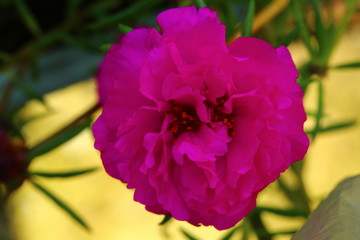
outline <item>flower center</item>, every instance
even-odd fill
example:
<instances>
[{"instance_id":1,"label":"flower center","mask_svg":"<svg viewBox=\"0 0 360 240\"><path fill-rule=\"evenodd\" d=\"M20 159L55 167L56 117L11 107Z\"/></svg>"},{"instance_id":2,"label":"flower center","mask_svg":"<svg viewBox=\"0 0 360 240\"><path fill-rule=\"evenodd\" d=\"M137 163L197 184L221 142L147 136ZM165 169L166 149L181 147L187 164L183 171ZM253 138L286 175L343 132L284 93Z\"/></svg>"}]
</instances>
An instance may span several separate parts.
<instances>
[{"instance_id":1,"label":"flower center","mask_svg":"<svg viewBox=\"0 0 360 240\"><path fill-rule=\"evenodd\" d=\"M233 137L237 134L236 133L234 130L234 125L233 114L228 114L223 112L224 108L224 104L228 98L228 95L223 95L225 96L216 99L216 103L215 105L207 101L205 102L207 105L212 111L212 119L210 119L214 122L223 122L224 124L228 129L228 135L232 137Z\"/></svg>"},{"instance_id":2,"label":"flower center","mask_svg":"<svg viewBox=\"0 0 360 240\"><path fill-rule=\"evenodd\" d=\"M197 131L201 125L201 121L197 115L196 110L192 105L180 104L174 100L169 101L171 109L168 113L172 114L174 117L172 122L169 126L169 131L173 133L174 137L178 137L182 133L186 131ZM216 103L215 104L205 101L205 105L206 104L211 114L211 122L222 122L227 127L229 136L233 137L237 134L234 130L234 125L233 114L224 113L224 104L228 98L228 94L224 96L216 99Z\"/></svg>"},{"instance_id":3,"label":"flower center","mask_svg":"<svg viewBox=\"0 0 360 240\"><path fill-rule=\"evenodd\" d=\"M196 113L196 111L194 107L190 105L183 105L179 104L174 100L169 101L171 105L171 109L169 113L173 114L174 116L173 122L169 125L169 130L173 133L175 137L177 137L182 133L186 131L197 131L199 128L201 123Z\"/></svg>"}]
</instances>

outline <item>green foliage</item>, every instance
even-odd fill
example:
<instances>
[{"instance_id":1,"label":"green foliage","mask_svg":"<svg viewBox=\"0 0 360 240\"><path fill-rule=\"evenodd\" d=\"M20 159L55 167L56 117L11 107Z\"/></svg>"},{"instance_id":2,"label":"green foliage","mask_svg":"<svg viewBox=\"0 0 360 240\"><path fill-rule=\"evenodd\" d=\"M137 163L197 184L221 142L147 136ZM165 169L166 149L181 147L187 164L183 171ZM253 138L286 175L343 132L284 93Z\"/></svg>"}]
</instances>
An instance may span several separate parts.
<instances>
[{"instance_id":1,"label":"green foliage","mask_svg":"<svg viewBox=\"0 0 360 240\"><path fill-rule=\"evenodd\" d=\"M299 34L305 46L311 55L314 55L315 51L312 46L311 41L310 32L306 24L305 18L304 15L304 11L302 10L300 0L293 0L292 3L292 7L294 15L295 20L300 30Z\"/></svg>"},{"instance_id":2,"label":"green foliage","mask_svg":"<svg viewBox=\"0 0 360 240\"><path fill-rule=\"evenodd\" d=\"M281 209L270 207L263 207L259 206L255 208L256 211L263 212L267 212L282 216L289 217L307 217L307 213L299 209L292 208L290 209Z\"/></svg>"},{"instance_id":3,"label":"green foliage","mask_svg":"<svg viewBox=\"0 0 360 240\"><path fill-rule=\"evenodd\" d=\"M335 66L333 67L336 69L347 69L356 68L360 68L360 62L350 62L352 63L347 63Z\"/></svg>"},{"instance_id":4,"label":"green foliage","mask_svg":"<svg viewBox=\"0 0 360 240\"><path fill-rule=\"evenodd\" d=\"M312 139L316 139L315 138L317 134L320 130L321 126L321 121L323 117L324 107L324 102L323 89L323 85L321 81L318 81L318 100L317 104L318 108L315 117L315 126L311 134Z\"/></svg>"},{"instance_id":5,"label":"green foliage","mask_svg":"<svg viewBox=\"0 0 360 240\"><path fill-rule=\"evenodd\" d=\"M141 13L146 10L148 11L152 8L158 6L161 2L162 4L163 0L141 0L132 5L124 10L111 15L106 16L95 21L87 27L91 30L98 30L104 27L111 25L117 24L121 22L125 19L130 18Z\"/></svg>"},{"instance_id":6,"label":"green foliage","mask_svg":"<svg viewBox=\"0 0 360 240\"><path fill-rule=\"evenodd\" d=\"M195 0L195 3L198 8L205 7L207 6L205 2L205 0Z\"/></svg>"},{"instance_id":7,"label":"green foliage","mask_svg":"<svg viewBox=\"0 0 360 240\"><path fill-rule=\"evenodd\" d=\"M247 37L251 36L252 31L252 27L255 13L255 0L250 0L246 16L245 17L242 27L242 35L243 37Z\"/></svg>"},{"instance_id":8,"label":"green foliage","mask_svg":"<svg viewBox=\"0 0 360 240\"><path fill-rule=\"evenodd\" d=\"M316 134L319 133L331 132L337 130L342 130L346 128L354 126L356 124L356 120L351 120L353 121L347 121L335 124L330 125L325 127L321 127L316 129ZM313 130L307 131L307 134L314 135L315 129Z\"/></svg>"},{"instance_id":9,"label":"green foliage","mask_svg":"<svg viewBox=\"0 0 360 240\"><path fill-rule=\"evenodd\" d=\"M39 24L30 10L26 4L23 0L14 0L14 3L17 8L20 15L23 21L23 22L32 34L36 36L39 36L42 32L40 27Z\"/></svg>"},{"instance_id":10,"label":"green foliage","mask_svg":"<svg viewBox=\"0 0 360 240\"><path fill-rule=\"evenodd\" d=\"M32 171L28 173L33 176L38 176L46 178L67 178L82 175L88 173L90 173L98 169L96 168L91 168L89 169L79 170L67 172L42 172Z\"/></svg>"},{"instance_id":11,"label":"green foliage","mask_svg":"<svg viewBox=\"0 0 360 240\"><path fill-rule=\"evenodd\" d=\"M169 222L172 218L170 215L165 215L163 219L159 224L159 225L163 225Z\"/></svg>"},{"instance_id":12,"label":"green foliage","mask_svg":"<svg viewBox=\"0 0 360 240\"><path fill-rule=\"evenodd\" d=\"M298 36L300 31L300 27L298 27L300 26L296 27L286 35L284 39L282 40L280 44L278 44L278 47L284 45L282 46L287 46L295 40Z\"/></svg>"},{"instance_id":13,"label":"green foliage","mask_svg":"<svg viewBox=\"0 0 360 240\"><path fill-rule=\"evenodd\" d=\"M247 223L246 219L244 219L240 224L227 231L227 233L219 240L231 240L235 233L242 231L243 233L243 239L248 235Z\"/></svg>"},{"instance_id":14,"label":"green foliage","mask_svg":"<svg viewBox=\"0 0 360 240\"><path fill-rule=\"evenodd\" d=\"M185 237L187 238L185 239L192 240L199 240L199 238L195 237L191 234L185 230L183 229L180 230L181 232L184 236Z\"/></svg>"},{"instance_id":15,"label":"green foliage","mask_svg":"<svg viewBox=\"0 0 360 240\"><path fill-rule=\"evenodd\" d=\"M118 28L121 33L125 34L133 30L133 28L131 28L131 27L124 24L118 24Z\"/></svg>"},{"instance_id":16,"label":"green foliage","mask_svg":"<svg viewBox=\"0 0 360 240\"><path fill-rule=\"evenodd\" d=\"M104 44L100 46L100 50L103 52L108 52L109 51L111 46L113 45L111 44Z\"/></svg>"},{"instance_id":17,"label":"green foliage","mask_svg":"<svg viewBox=\"0 0 360 240\"><path fill-rule=\"evenodd\" d=\"M59 198L44 187L38 183L31 181L34 187L50 199L59 207L66 213L74 220L84 228L85 230L90 231L90 229L87 223L73 210L63 201L59 199Z\"/></svg>"},{"instance_id":18,"label":"green foliage","mask_svg":"<svg viewBox=\"0 0 360 240\"><path fill-rule=\"evenodd\" d=\"M38 156L45 154L56 148L66 142L70 140L77 135L83 131L84 129L89 127L91 123L91 121L87 120L80 123L74 125L57 133L43 142L37 145L31 149L30 150L28 154L28 159L31 160Z\"/></svg>"}]
</instances>

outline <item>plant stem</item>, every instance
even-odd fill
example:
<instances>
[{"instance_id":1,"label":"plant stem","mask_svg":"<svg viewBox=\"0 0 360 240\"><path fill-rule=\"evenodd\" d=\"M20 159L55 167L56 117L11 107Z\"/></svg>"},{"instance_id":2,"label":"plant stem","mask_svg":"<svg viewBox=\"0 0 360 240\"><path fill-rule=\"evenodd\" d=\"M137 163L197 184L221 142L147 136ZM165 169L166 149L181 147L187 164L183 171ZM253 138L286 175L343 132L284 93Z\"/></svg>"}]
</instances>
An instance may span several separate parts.
<instances>
[{"instance_id":1,"label":"plant stem","mask_svg":"<svg viewBox=\"0 0 360 240\"><path fill-rule=\"evenodd\" d=\"M93 114L101 107L99 104L100 103L97 103L91 107L85 112L62 128L47 138L30 149L30 151L36 151L33 149L41 148L42 145L54 138L55 138L64 132L65 132L70 129L74 126L78 124L80 122L85 119L87 119Z\"/></svg>"},{"instance_id":2,"label":"plant stem","mask_svg":"<svg viewBox=\"0 0 360 240\"><path fill-rule=\"evenodd\" d=\"M278 15L286 8L290 1L288 0L274 0L265 7L261 12L257 13L254 19L253 25L252 27L252 31L253 35L255 33L270 21ZM242 30L240 27L231 37L227 41L229 45L236 39L241 36Z\"/></svg>"},{"instance_id":3,"label":"plant stem","mask_svg":"<svg viewBox=\"0 0 360 240\"><path fill-rule=\"evenodd\" d=\"M248 219L251 225L259 240L272 240L271 234L268 232L261 218L260 213L260 212L255 209L255 210L251 212L247 219Z\"/></svg>"}]
</instances>

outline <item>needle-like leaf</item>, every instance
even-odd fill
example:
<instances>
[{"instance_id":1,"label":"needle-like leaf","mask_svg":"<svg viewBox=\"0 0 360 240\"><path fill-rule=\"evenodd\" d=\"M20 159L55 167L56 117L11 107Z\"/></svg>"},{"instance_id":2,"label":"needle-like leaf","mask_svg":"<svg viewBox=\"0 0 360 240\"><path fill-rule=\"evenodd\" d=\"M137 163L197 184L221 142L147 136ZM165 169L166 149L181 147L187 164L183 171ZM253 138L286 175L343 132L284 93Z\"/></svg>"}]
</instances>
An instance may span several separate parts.
<instances>
[{"instance_id":1,"label":"needle-like leaf","mask_svg":"<svg viewBox=\"0 0 360 240\"><path fill-rule=\"evenodd\" d=\"M252 31L252 27L255 13L255 2L254 0L250 0L248 8L247 13L243 22L242 29L242 35L243 37L247 37L251 36Z\"/></svg>"},{"instance_id":2,"label":"needle-like leaf","mask_svg":"<svg viewBox=\"0 0 360 240\"><path fill-rule=\"evenodd\" d=\"M28 159L31 160L36 157L45 154L71 139L77 135L81 132L86 128L90 126L91 122L89 119L78 124L73 126L69 129L64 130L66 131L61 132L39 144L30 150L28 154Z\"/></svg>"},{"instance_id":3,"label":"needle-like leaf","mask_svg":"<svg viewBox=\"0 0 360 240\"><path fill-rule=\"evenodd\" d=\"M360 68L360 61L358 62L354 62L342 64L334 66L333 68L338 69L343 69L356 68Z\"/></svg>"},{"instance_id":4,"label":"needle-like leaf","mask_svg":"<svg viewBox=\"0 0 360 240\"><path fill-rule=\"evenodd\" d=\"M159 224L159 225L163 225L170 221L172 218L170 215L165 215L163 219Z\"/></svg>"},{"instance_id":5,"label":"needle-like leaf","mask_svg":"<svg viewBox=\"0 0 360 240\"><path fill-rule=\"evenodd\" d=\"M206 7L206 4L204 0L195 0L195 3L198 8L205 7Z\"/></svg>"},{"instance_id":6,"label":"needle-like leaf","mask_svg":"<svg viewBox=\"0 0 360 240\"><path fill-rule=\"evenodd\" d=\"M41 34L41 29L37 21L31 11L23 0L14 0L15 5L19 13L19 14L23 21L26 26L33 35L38 36Z\"/></svg>"},{"instance_id":7,"label":"needle-like leaf","mask_svg":"<svg viewBox=\"0 0 360 240\"><path fill-rule=\"evenodd\" d=\"M91 168L89 169L79 170L75 171L65 172L30 172L30 175L38 176L42 177L51 178L65 178L77 176L92 172L98 169L96 168Z\"/></svg>"},{"instance_id":8,"label":"needle-like leaf","mask_svg":"<svg viewBox=\"0 0 360 240\"><path fill-rule=\"evenodd\" d=\"M58 206L63 210L78 223L84 228L89 231L90 229L89 227L81 217L73 210L66 204L56 196L44 187L39 184L35 182L31 181L34 187L44 194L50 199Z\"/></svg>"},{"instance_id":9,"label":"needle-like leaf","mask_svg":"<svg viewBox=\"0 0 360 240\"><path fill-rule=\"evenodd\" d=\"M335 124L330 125L325 127L320 127L322 128L317 129L317 133L321 133L333 131L338 130L342 130L342 129L354 126L356 123L356 121L354 120L350 121L348 121ZM306 131L307 134L309 134L313 135L315 130L314 128L314 130Z\"/></svg>"},{"instance_id":10,"label":"needle-like leaf","mask_svg":"<svg viewBox=\"0 0 360 240\"><path fill-rule=\"evenodd\" d=\"M185 237L189 240L199 240L199 238L195 237L194 236L183 229L181 229L181 231Z\"/></svg>"}]
</instances>

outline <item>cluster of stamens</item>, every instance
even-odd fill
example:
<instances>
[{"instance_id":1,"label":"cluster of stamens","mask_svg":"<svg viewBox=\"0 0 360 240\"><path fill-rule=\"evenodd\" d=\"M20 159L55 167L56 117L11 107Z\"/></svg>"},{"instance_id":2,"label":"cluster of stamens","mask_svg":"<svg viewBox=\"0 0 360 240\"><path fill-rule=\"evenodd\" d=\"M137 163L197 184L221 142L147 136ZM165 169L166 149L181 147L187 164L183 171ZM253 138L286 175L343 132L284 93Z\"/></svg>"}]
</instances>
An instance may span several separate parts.
<instances>
[{"instance_id":1,"label":"cluster of stamens","mask_svg":"<svg viewBox=\"0 0 360 240\"><path fill-rule=\"evenodd\" d=\"M177 101L171 100L170 102L171 108L170 112L174 117L173 121L170 125L169 127L170 131L174 134L175 137L177 137L182 133L186 131L196 131L199 129L200 125L200 121L196 113L196 111L194 107L190 105L182 105L175 102Z\"/></svg>"},{"instance_id":2,"label":"cluster of stamens","mask_svg":"<svg viewBox=\"0 0 360 240\"><path fill-rule=\"evenodd\" d=\"M205 102L212 111L212 115L211 113L212 119L210 119L214 122L223 122L224 124L228 129L228 135L232 137L233 137L237 134L236 133L234 130L234 122L233 115L231 114L224 113L224 104L228 99L228 95L226 95L222 97L216 99L216 103L215 105L210 103L211 102Z\"/></svg>"},{"instance_id":3,"label":"cluster of stamens","mask_svg":"<svg viewBox=\"0 0 360 240\"><path fill-rule=\"evenodd\" d=\"M197 115L195 108L191 105L179 104L174 100L169 101L171 108L172 109L168 112L174 116L173 120L169 127L170 133L171 131L176 138L182 133L186 131L196 131L201 127L201 122ZM215 104L205 101L205 103L209 109L211 113L211 122L223 122L226 127L227 127L229 136L234 137L236 134L234 130L234 122L232 114L224 113L224 104L228 98L228 94L224 96L216 99L216 103Z\"/></svg>"}]
</instances>

